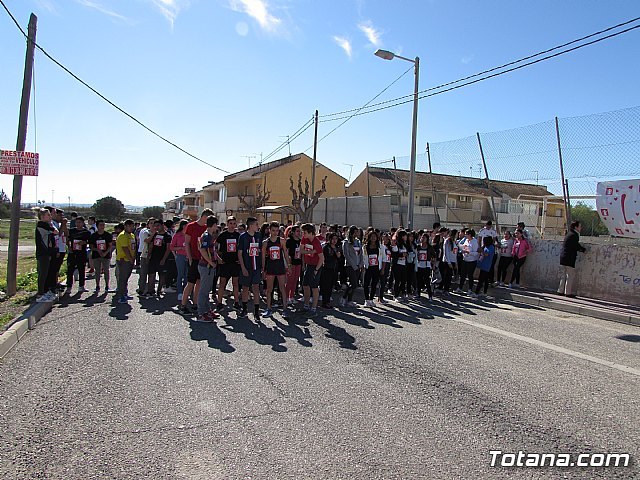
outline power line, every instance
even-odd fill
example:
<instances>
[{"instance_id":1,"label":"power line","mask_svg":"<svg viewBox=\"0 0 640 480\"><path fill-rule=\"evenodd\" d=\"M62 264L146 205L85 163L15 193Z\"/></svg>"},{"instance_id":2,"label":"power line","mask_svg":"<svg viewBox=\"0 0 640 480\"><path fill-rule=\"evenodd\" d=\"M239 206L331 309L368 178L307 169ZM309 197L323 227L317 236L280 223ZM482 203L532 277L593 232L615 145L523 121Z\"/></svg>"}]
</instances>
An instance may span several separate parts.
<instances>
[{"instance_id":1,"label":"power line","mask_svg":"<svg viewBox=\"0 0 640 480\"><path fill-rule=\"evenodd\" d=\"M319 139L317 143L319 143L325 139L346 123L352 118L357 115L359 111L363 109L386 91L403 77L411 70L415 67L411 66L398 77L375 96L361 107L355 111L355 113L350 116L341 118L346 118L345 120L325 135ZM314 146L310 146L305 152L309 151Z\"/></svg>"},{"instance_id":2,"label":"power line","mask_svg":"<svg viewBox=\"0 0 640 480\"><path fill-rule=\"evenodd\" d=\"M46 57L87 88L117 110L154 135L183 153L198 161L215 169L223 173L231 173L210 163L189 152L175 143L169 140L152 129L109 99L97 90L84 81L75 74L51 55L42 47L36 41L34 44ZM3 0L0 0L2 6L24 37L28 39L27 35L14 16L5 4Z\"/></svg>"},{"instance_id":3,"label":"power line","mask_svg":"<svg viewBox=\"0 0 640 480\"><path fill-rule=\"evenodd\" d=\"M289 138L278 146L278 147L264 157L262 161L263 163L267 161L275 155L286 146L305 132L313 123L313 116L308 121L303 124L297 131L292 134L288 136Z\"/></svg>"},{"instance_id":4,"label":"power line","mask_svg":"<svg viewBox=\"0 0 640 480\"><path fill-rule=\"evenodd\" d=\"M423 90L417 93L422 94L439 89L493 72L509 66L514 65L533 58L568 46L635 22L640 20L640 16L632 19L568 42L536 53L477 73L463 78L442 84ZM367 108L371 108L395 102L406 98L413 97L413 93L371 105ZM362 109L355 108L349 110L321 115L320 117L324 118L336 116L358 111ZM333 121L338 119L323 120L326 121ZM623 33L631 29L629 29L618 33ZM601 38L604 39L609 38L610 36ZM592 44L588 42L586 45Z\"/></svg>"},{"instance_id":5,"label":"power line","mask_svg":"<svg viewBox=\"0 0 640 480\"><path fill-rule=\"evenodd\" d=\"M517 70L573 51L631 31L640 28L640 24L626 29L571 48L566 50L525 63L500 72L495 73L458 85L453 86L446 89L424 95L418 97L419 100L423 99L444 93L473 84ZM324 120L323 122L337 121L346 118L368 114L402 105L414 100L408 99L393 104L362 112L356 112L349 116L346 116Z\"/></svg>"}]
</instances>

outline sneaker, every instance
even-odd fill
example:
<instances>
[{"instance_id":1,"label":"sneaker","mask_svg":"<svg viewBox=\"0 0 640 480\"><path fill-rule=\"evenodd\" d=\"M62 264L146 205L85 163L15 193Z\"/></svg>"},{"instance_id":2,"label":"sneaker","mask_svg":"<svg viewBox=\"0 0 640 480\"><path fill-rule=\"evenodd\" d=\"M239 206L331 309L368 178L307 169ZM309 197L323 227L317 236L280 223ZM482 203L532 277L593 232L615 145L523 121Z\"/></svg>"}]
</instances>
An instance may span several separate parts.
<instances>
[{"instance_id":1,"label":"sneaker","mask_svg":"<svg viewBox=\"0 0 640 480\"><path fill-rule=\"evenodd\" d=\"M339 305L340 307L344 307L346 304L346 299L344 298L340 298Z\"/></svg>"},{"instance_id":2,"label":"sneaker","mask_svg":"<svg viewBox=\"0 0 640 480\"><path fill-rule=\"evenodd\" d=\"M165 293L176 293L177 291L176 289L170 286L168 288L167 286L164 290Z\"/></svg>"},{"instance_id":3,"label":"sneaker","mask_svg":"<svg viewBox=\"0 0 640 480\"><path fill-rule=\"evenodd\" d=\"M352 301L348 301L346 304L347 308L348 307L354 308L358 306L358 304L357 303Z\"/></svg>"},{"instance_id":4,"label":"sneaker","mask_svg":"<svg viewBox=\"0 0 640 480\"><path fill-rule=\"evenodd\" d=\"M378 301L378 303L383 304L389 303L383 298L380 298Z\"/></svg>"},{"instance_id":5,"label":"sneaker","mask_svg":"<svg viewBox=\"0 0 640 480\"><path fill-rule=\"evenodd\" d=\"M269 309L266 309L262 316L265 318L269 318L272 317L273 313L271 309L267 308Z\"/></svg>"},{"instance_id":6,"label":"sneaker","mask_svg":"<svg viewBox=\"0 0 640 480\"><path fill-rule=\"evenodd\" d=\"M433 302L433 297L431 296L429 297L428 298L428 302L431 303Z\"/></svg>"},{"instance_id":7,"label":"sneaker","mask_svg":"<svg viewBox=\"0 0 640 480\"><path fill-rule=\"evenodd\" d=\"M512 288L519 289L521 288L520 284L516 283L517 284L513 284Z\"/></svg>"},{"instance_id":8,"label":"sneaker","mask_svg":"<svg viewBox=\"0 0 640 480\"><path fill-rule=\"evenodd\" d=\"M106 293L115 293L116 291L116 290L112 288L111 289L108 285L105 290Z\"/></svg>"},{"instance_id":9,"label":"sneaker","mask_svg":"<svg viewBox=\"0 0 640 480\"><path fill-rule=\"evenodd\" d=\"M182 305L181 303L178 307L178 311L181 313L189 313L189 309L187 305Z\"/></svg>"},{"instance_id":10,"label":"sneaker","mask_svg":"<svg viewBox=\"0 0 640 480\"><path fill-rule=\"evenodd\" d=\"M317 309L315 308L310 308L308 311L308 315L311 316L315 316L317 313Z\"/></svg>"},{"instance_id":11,"label":"sneaker","mask_svg":"<svg viewBox=\"0 0 640 480\"><path fill-rule=\"evenodd\" d=\"M490 301L492 301L496 299L492 296L488 295L484 295L484 299Z\"/></svg>"},{"instance_id":12,"label":"sneaker","mask_svg":"<svg viewBox=\"0 0 640 480\"><path fill-rule=\"evenodd\" d=\"M121 296L119 300L118 301L119 304L128 304L128 301L126 296Z\"/></svg>"},{"instance_id":13,"label":"sneaker","mask_svg":"<svg viewBox=\"0 0 640 480\"><path fill-rule=\"evenodd\" d=\"M456 288L453 293L460 294L464 294L464 291L460 288Z\"/></svg>"},{"instance_id":14,"label":"sneaker","mask_svg":"<svg viewBox=\"0 0 640 480\"><path fill-rule=\"evenodd\" d=\"M237 314L237 318L244 318L248 317L248 312L246 311L238 311Z\"/></svg>"},{"instance_id":15,"label":"sneaker","mask_svg":"<svg viewBox=\"0 0 640 480\"><path fill-rule=\"evenodd\" d=\"M214 320L220 317L220 316L215 310L211 310L206 314L213 320Z\"/></svg>"},{"instance_id":16,"label":"sneaker","mask_svg":"<svg viewBox=\"0 0 640 480\"><path fill-rule=\"evenodd\" d=\"M235 302L233 306L233 308L237 310L241 310L242 308L243 307L239 304L241 303Z\"/></svg>"},{"instance_id":17,"label":"sneaker","mask_svg":"<svg viewBox=\"0 0 640 480\"><path fill-rule=\"evenodd\" d=\"M198 315L194 320L195 322L204 323L210 323L214 320L207 314L209 313L204 313L206 314Z\"/></svg>"},{"instance_id":18,"label":"sneaker","mask_svg":"<svg viewBox=\"0 0 640 480\"><path fill-rule=\"evenodd\" d=\"M473 292L469 292L468 294L471 298L476 299L480 298L479 297L478 295Z\"/></svg>"},{"instance_id":19,"label":"sneaker","mask_svg":"<svg viewBox=\"0 0 640 480\"><path fill-rule=\"evenodd\" d=\"M37 296L35 301L37 302L35 303L45 303L50 301L50 298L46 295L48 294L44 294Z\"/></svg>"},{"instance_id":20,"label":"sneaker","mask_svg":"<svg viewBox=\"0 0 640 480\"><path fill-rule=\"evenodd\" d=\"M472 290L469 290L465 293L469 296L473 296L474 294Z\"/></svg>"},{"instance_id":21,"label":"sneaker","mask_svg":"<svg viewBox=\"0 0 640 480\"><path fill-rule=\"evenodd\" d=\"M303 311L306 312L310 310L310 306L306 304L304 304L302 308Z\"/></svg>"},{"instance_id":22,"label":"sneaker","mask_svg":"<svg viewBox=\"0 0 640 480\"><path fill-rule=\"evenodd\" d=\"M182 301L183 295L182 293L179 293L177 297L178 302L179 301Z\"/></svg>"},{"instance_id":23,"label":"sneaker","mask_svg":"<svg viewBox=\"0 0 640 480\"><path fill-rule=\"evenodd\" d=\"M191 305L190 309L193 313L197 313L197 305Z\"/></svg>"},{"instance_id":24,"label":"sneaker","mask_svg":"<svg viewBox=\"0 0 640 480\"><path fill-rule=\"evenodd\" d=\"M255 321L260 323L261 319L259 312L254 312L253 316Z\"/></svg>"}]
</instances>

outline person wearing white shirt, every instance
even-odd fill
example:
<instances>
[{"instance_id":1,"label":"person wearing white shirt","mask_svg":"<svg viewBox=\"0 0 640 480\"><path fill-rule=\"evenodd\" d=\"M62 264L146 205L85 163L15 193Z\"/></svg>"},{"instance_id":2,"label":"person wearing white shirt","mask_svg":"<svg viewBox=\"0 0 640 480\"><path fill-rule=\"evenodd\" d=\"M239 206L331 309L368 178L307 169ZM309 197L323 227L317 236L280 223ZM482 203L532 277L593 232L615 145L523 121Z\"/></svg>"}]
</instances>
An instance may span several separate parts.
<instances>
[{"instance_id":1,"label":"person wearing white shirt","mask_svg":"<svg viewBox=\"0 0 640 480\"><path fill-rule=\"evenodd\" d=\"M463 264L461 269L459 286L455 293L464 293L463 288L466 279L468 279L468 294L473 297L474 296L473 289L474 274L479 256L478 245L478 241L475 237L476 235L473 229L467 230L465 238L460 245L463 257Z\"/></svg>"}]
</instances>

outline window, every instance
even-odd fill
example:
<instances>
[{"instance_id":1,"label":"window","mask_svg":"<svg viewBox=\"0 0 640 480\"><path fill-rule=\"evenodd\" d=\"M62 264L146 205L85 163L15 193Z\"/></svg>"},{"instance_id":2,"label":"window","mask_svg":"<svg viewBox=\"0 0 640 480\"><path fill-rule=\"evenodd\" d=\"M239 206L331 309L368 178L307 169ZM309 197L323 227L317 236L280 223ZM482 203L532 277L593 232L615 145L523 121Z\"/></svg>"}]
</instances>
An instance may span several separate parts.
<instances>
[{"instance_id":1,"label":"window","mask_svg":"<svg viewBox=\"0 0 640 480\"><path fill-rule=\"evenodd\" d=\"M390 204L396 206L400 204L400 196L398 195L390 195Z\"/></svg>"},{"instance_id":2,"label":"window","mask_svg":"<svg viewBox=\"0 0 640 480\"><path fill-rule=\"evenodd\" d=\"M450 208L456 208L457 206L457 202L455 198L447 198L447 206Z\"/></svg>"},{"instance_id":3,"label":"window","mask_svg":"<svg viewBox=\"0 0 640 480\"><path fill-rule=\"evenodd\" d=\"M556 208L555 211L555 217L563 217L563 210L560 208Z\"/></svg>"},{"instance_id":4,"label":"window","mask_svg":"<svg viewBox=\"0 0 640 480\"><path fill-rule=\"evenodd\" d=\"M469 197L465 196L461 196L459 198L461 203L462 202L466 202L470 201Z\"/></svg>"},{"instance_id":5,"label":"window","mask_svg":"<svg viewBox=\"0 0 640 480\"><path fill-rule=\"evenodd\" d=\"M432 198L429 196L420 196L419 199L419 206L424 207L428 207L432 206Z\"/></svg>"}]
</instances>

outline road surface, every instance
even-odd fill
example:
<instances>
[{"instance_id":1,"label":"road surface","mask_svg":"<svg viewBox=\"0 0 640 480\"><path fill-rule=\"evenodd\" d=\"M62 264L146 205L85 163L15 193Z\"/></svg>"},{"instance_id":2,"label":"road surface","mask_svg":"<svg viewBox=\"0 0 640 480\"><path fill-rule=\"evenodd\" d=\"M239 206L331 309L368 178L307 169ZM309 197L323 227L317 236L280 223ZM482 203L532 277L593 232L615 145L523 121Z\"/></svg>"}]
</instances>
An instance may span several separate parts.
<instances>
[{"instance_id":1,"label":"road surface","mask_svg":"<svg viewBox=\"0 0 640 480\"><path fill-rule=\"evenodd\" d=\"M172 299L132 301L129 308L87 293L69 298L57 306L0 364L1 430L0 477L4 479L91 479L241 479L588 478L639 478L638 459L640 440L640 330L634 327L540 309L457 300L447 303L394 305L369 311L339 311L307 320L300 316L290 323L278 315L259 324L231 313L215 325L191 323L170 309ZM490 467L492 449L508 453L628 453L637 459L627 468Z\"/></svg>"}]
</instances>

